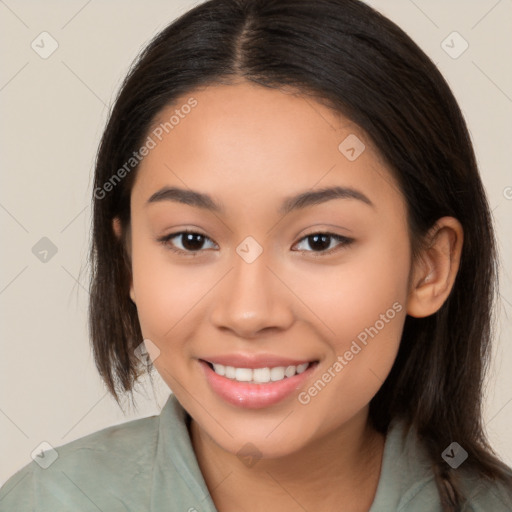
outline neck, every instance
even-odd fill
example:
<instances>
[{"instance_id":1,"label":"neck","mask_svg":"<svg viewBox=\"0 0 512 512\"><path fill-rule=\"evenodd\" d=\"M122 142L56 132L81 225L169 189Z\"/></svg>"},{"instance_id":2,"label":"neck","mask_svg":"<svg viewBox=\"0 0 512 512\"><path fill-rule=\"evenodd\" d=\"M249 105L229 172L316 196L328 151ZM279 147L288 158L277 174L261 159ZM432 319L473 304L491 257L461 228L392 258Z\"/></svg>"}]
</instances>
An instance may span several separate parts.
<instances>
[{"instance_id":1,"label":"neck","mask_svg":"<svg viewBox=\"0 0 512 512\"><path fill-rule=\"evenodd\" d=\"M339 509L339 505L343 502L343 510L347 512L366 512L372 504L380 475L384 442L384 437L368 424L368 410L366 409L340 428L304 446L301 450L279 458L261 459L249 467L243 464L237 455L226 451L212 439L192 419L190 427L191 440L200 468L213 500L219 512L231 512L244 510L272 512L276 510L298 511L313 510L321 512Z\"/></svg>"}]
</instances>

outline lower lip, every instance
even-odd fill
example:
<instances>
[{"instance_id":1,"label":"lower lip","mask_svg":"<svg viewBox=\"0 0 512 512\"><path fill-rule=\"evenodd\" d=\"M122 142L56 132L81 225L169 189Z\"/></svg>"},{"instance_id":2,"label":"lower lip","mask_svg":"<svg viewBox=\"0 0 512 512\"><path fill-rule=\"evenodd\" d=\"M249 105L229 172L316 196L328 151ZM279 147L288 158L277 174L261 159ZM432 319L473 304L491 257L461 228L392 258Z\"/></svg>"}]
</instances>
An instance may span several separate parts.
<instances>
[{"instance_id":1,"label":"lower lip","mask_svg":"<svg viewBox=\"0 0 512 512\"><path fill-rule=\"evenodd\" d=\"M298 390L311 375L318 363L313 363L302 373L279 381L259 384L254 384L241 382L221 376L214 372L207 363L203 361L199 361L208 382L214 392L230 404L240 407L254 409L262 408L273 405L288 397Z\"/></svg>"}]
</instances>

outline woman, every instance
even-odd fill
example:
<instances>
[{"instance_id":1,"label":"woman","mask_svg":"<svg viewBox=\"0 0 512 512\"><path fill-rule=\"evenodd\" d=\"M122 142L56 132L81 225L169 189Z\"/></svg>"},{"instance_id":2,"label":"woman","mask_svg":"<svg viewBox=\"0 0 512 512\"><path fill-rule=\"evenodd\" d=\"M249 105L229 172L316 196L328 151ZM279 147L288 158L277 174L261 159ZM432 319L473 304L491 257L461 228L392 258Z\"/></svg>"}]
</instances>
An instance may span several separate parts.
<instances>
[{"instance_id":1,"label":"woman","mask_svg":"<svg viewBox=\"0 0 512 512\"><path fill-rule=\"evenodd\" d=\"M465 122L450 89L430 60L397 26L358 0L211 0L195 7L160 33L142 53L121 88L99 148L95 175L90 328L97 368L114 397L132 390L137 378L153 364L173 392L160 415L103 430L58 448L59 459L44 471L35 461L13 476L0 491L0 510L158 510L253 511L512 510L511 470L494 455L483 433L481 405L483 371L490 346L490 320L495 284L495 241L487 203Z\"/></svg>"}]
</instances>

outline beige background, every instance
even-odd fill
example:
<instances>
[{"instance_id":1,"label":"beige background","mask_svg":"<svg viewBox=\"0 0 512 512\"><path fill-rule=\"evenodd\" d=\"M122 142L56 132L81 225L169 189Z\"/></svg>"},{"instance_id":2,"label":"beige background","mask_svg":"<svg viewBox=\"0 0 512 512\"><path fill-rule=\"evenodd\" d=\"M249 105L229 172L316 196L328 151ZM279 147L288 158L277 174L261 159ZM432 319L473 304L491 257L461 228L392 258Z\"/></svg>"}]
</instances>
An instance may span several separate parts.
<instances>
[{"instance_id":1,"label":"beige background","mask_svg":"<svg viewBox=\"0 0 512 512\"><path fill-rule=\"evenodd\" d=\"M132 60L153 35L197 2L183 1L60 0L54 1L0 0L0 32L2 55L0 78L2 181L0 192L0 227L3 240L0 279L1 348L0 369L0 484L31 459L31 454L43 440L56 447L110 425L159 412L169 392L157 375L156 395L148 384L137 396L138 409L123 415L105 390L97 374L88 343L86 321L88 275L86 269L90 216L91 177L96 148L113 98ZM512 112L512 70L510 65L512 0L393 0L374 0L370 3L402 27L432 58L447 79L459 101L469 125L496 222L502 259L498 336L485 404L485 423L493 445L507 463L512 465L512 343L512 279L512 181L510 143ZM57 50L44 60L30 46L45 30L58 42ZM456 30L470 46L457 58L450 57L440 44ZM31 250L42 237L48 237L59 251L45 263L39 260ZM465 41L453 35L448 40L452 54L461 50ZM50 49L50 39L46 39L45 49Z\"/></svg>"}]
</instances>

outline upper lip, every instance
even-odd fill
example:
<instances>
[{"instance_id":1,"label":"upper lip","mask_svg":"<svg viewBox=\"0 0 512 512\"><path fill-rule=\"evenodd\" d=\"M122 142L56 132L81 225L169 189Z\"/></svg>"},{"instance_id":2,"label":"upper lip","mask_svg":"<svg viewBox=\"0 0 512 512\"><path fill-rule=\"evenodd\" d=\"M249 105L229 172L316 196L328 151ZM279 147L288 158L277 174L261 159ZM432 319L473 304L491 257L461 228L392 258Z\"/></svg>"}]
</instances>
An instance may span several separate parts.
<instances>
[{"instance_id":1,"label":"upper lip","mask_svg":"<svg viewBox=\"0 0 512 512\"><path fill-rule=\"evenodd\" d=\"M310 359L306 358L302 359L291 358L270 354L243 354L227 354L201 358L202 360L207 362L240 368L248 368L253 369L269 367L278 367L297 366L301 364L313 362L316 359Z\"/></svg>"}]
</instances>

